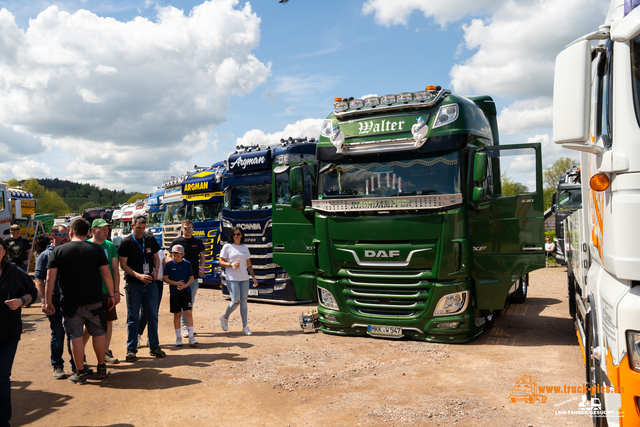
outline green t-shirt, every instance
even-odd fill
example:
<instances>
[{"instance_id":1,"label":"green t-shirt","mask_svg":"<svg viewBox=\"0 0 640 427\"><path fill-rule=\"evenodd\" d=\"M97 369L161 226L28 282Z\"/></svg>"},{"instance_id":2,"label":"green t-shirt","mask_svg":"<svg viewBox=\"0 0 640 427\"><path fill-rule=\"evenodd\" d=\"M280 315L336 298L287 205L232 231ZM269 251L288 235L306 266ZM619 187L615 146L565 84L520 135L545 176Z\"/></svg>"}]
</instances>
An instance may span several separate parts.
<instances>
[{"instance_id":1,"label":"green t-shirt","mask_svg":"<svg viewBox=\"0 0 640 427\"><path fill-rule=\"evenodd\" d=\"M109 262L108 267L112 275L113 273L112 266L113 258L119 258L118 252L115 245L111 241L105 240L100 246L104 249L106 257ZM103 295L108 293L103 277L102 279L102 285ZM91 242L93 240L89 239L87 241Z\"/></svg>"}]
</instances>

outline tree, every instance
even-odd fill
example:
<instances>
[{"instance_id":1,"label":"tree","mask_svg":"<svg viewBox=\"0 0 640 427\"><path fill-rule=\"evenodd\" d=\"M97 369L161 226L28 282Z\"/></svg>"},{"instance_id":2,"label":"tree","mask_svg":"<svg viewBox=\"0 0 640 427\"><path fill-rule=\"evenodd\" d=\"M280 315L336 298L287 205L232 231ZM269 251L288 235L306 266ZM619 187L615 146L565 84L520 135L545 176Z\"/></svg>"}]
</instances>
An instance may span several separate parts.
<instances>
[{"instance_id":1,"label":"tree","mask_svg":"<svg viewBox=\"0 0 640 427\"><path fill-rule=\"evenodd\" d=\"M526 194L530 192L527 186L519 182L517 182L507 174L505 169L501 175L501 196L509 196L522 194Z\"/></svg>"},{"instance_id":2,"label":"tree","mask_svg":"<svg viewBox=\"0 0 640 427\"><path fill-rule=\"evenodd\" d=\"M36 201L35 213L53 213L60 217L70 212L70 209L58 193L54 191L46 190L35 178L31 178L20 183L16 179L12 179L7 182L10 186L21 186L27 191L33 194Z\"/></svg>"},{"instance_id":3,"label":"tree","mask_svg":"<svg viewBox=\"0 0 640 427\"><path fill-rule=\"evenodd\" d=\"M145 194L139 193L132 195L127 201L126 203L134 203L138 200L144 200L145 198Z\"/></svg>"},{"instance_id":4,"label":"tree","mask_svg":"<svg viewBox=\"0 0 640 427\"><path fill-rule=\"evenodd\" d=\"M562 157L557 160L547 169L543 173L543 180L546 188L556 188L562 175L574 165L577 163L574 160L566 157Z\"/></svg>"}]
</instances>

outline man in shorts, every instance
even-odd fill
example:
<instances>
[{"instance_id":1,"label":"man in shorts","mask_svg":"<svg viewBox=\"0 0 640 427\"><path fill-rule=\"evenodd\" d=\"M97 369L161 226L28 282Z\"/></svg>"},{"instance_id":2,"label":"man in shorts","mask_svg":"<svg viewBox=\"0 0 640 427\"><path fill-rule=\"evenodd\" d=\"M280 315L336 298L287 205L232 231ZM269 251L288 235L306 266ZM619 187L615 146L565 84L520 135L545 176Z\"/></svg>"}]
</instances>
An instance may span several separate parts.
<instances>
[{"instance_id":1,"label":"man in shorts","mask_svg":"<svg viewBox=\"0 0 640 427\"><path fill-rule=\"evenodd\" d=\"M188 331L189 345L194 346L198 344L193 334L192 299L190 286L194 280L191 264L183 258L185 251L181 245L174 245L171 250L172 260L166 263L165 270L164 281L170 285L170 312L174 314L174 325L176 336L176 346L182 346L181 326L181 312L183 312L186 320Z\"/></svg>"},{"instance_id":2,"label":"man in shorts","mask_svg":"<svg viewBox=\"0 0 640 427\"><path fill-rule=\"evenodd\" d=\"M85 370L83 332L85 326L93 339L93 346L98 360L97 375L99 379L106 378L107 373L105 361L105 337L106 321L102 282L103 277L108 291L109 309L115 305L112 277L108 267L108 261L102 248L97 244L85 241L90 228L89 222L81 218L73 221L70 227L70 241L54 249L49 258L45 292L45 301L44 313L55 314L52 298L55 281L58 277L61 296L60 305L65 331L70 340L76 372L68 379L75 384L87 384L87 374Z\"/></svg>"},{"instance_id":3,"label":"man in shorts","mask_svg":"<svg viewBox=\"0 0 640 427\"><path fill-rule=\"evenodd\" d=\"M92 226L93 238L87 241L101 245L109 262L109 269L111 273L113 281L113 288L114 301L116 305L120 302L120 293L119 288L120 282L119 259L118 253L115 244L108 240L109 230L109 225L104 219L98 218L93 221ZM113 308L106 311L107 328L105 332L106 343L105 360L107 364L116 364L120 361L113 356L110 346L114 321L118 319L115 304ZM104 296L105 308L108 304L108 292L103 278L102 283L102 288Z\"/></svg>"}]
</instances>

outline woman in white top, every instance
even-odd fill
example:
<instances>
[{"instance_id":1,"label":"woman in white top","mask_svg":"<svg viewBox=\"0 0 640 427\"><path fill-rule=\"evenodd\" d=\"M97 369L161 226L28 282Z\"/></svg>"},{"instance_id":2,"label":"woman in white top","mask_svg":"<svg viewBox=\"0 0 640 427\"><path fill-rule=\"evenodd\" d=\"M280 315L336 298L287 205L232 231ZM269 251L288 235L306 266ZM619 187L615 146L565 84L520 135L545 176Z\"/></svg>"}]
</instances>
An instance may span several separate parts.
<instances>
[{"instance_id":1,"label":"woman in white top","mask_svg":"<svg viewBox=\"0 0 640 427\"><path fill-rule=\"evenodd\" d=\"M228 243L224 245L220 253L220 258L219 265L225 268L226 283L231 297L231 302L227 308L226 313L220 318L222 331L228 331L228 322L230 314L237 309L239 304L243 325L242 333L247 336L252 334L249 328L247 319L248 311L247 302L249 286L249 274L253 279L253 286L257 288L258 284L250 260L250 253L248 248L244 244L244 233L242 229L236 226L229 235Z\"/></svg>"}]
</instances>

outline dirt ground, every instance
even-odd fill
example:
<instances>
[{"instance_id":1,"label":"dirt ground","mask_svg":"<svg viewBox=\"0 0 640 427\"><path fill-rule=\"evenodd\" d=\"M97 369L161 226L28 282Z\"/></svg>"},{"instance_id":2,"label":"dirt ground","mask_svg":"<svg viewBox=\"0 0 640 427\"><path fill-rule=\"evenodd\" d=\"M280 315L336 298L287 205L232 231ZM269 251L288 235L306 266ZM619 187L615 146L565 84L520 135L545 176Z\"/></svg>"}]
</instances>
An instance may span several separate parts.
<instances>
[{"instance_id":1,"label":"dirt ground","mask_svg":"<svg viewBox=\"0 0 640 427\"><path fill-rule=\"evenodd\" d=\"M546 393L546 403L509 402L509 396L518 376L527 373L537 378L538 385L573 386L583 385L584 369L581 352L567 308L565 267L541 269L531 275L528 302L509 306L496 321L494 328L468 344L453 345L302 333L297 319L301 311L310 307L249 303L249 323L254 336L242 336L238 310L231 318L229 332L220 330L219 318L228 303L217 289L199 289L193 315L199 346L176 348L166 285L160 313L159 340L168 357L161 359L150 358L147 347L139 349L137 362L125 364L126 312L124 301L117 307L120 318L116 323L111 348L122 363L109 366L109 376L103 381L91 377L87 385L81 386L53 378L49 358L50 326L37 304L23 311L24 328L12 374L13 426L137 426L164 425L198 426L207 425L316 426L360 425L365 426L591 426L588 415L559 414L555 411L577 411L581 393ZM97 362L91 349L87 358L92 367Z\"/></svg>"}]
</instances>

